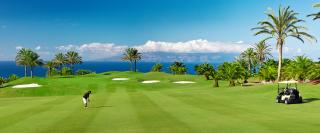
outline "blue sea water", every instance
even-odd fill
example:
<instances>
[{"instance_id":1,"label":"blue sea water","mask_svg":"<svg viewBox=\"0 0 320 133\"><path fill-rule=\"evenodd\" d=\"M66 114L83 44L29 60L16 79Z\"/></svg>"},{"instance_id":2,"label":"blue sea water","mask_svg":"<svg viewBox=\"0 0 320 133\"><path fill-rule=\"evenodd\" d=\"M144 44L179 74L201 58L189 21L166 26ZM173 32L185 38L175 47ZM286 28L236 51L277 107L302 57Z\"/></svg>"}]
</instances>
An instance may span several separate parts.
<instances>
[{"instance_id":1,"label":"blue sea water","mask_svg":"<svg viewBox=\"0 0 320 133\"><path fill-rule=\"evenodd\" d=\"M130 64L127 62L95 62L90 61L86 62L82 63L84 64L77 65L75 66L75 70L82 69L90 70L95 72L98 73L109 71L129 71L130 69ZM12 61L0 61L0 76L3 77L7 77L12 74L15 74L19 76L24 76L24 67L22 66L18 66ZM149 72L154 64L157 64L153 62L138 62L137 64L137 68L139 72ZM42 77L46 76L46 74L47 70L45 68L41 67L38 67L34 68L34 75L37 76ZM195 74L194 67L195 65L200 63L185 63L186 66L188 70L188 74ZM171 63L167 62L169 63L160 63L163 64L163 72L169 72L169 67Z\"/></svg>"}]
</instances>

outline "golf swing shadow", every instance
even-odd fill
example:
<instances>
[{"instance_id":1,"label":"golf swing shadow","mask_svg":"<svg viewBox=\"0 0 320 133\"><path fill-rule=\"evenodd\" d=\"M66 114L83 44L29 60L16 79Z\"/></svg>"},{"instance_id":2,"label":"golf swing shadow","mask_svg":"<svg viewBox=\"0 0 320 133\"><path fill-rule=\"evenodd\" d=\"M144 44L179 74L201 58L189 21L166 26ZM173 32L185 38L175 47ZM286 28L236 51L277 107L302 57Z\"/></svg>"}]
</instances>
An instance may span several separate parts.
<instances>
[{"instance_id":1,"label":"golf swing shadow","mask_svg":"<svg viewBox=\"0 0 320 133\"><path fill-rule=\"evenodd\" d=\"M112 106L96 106L92 107L88 107L91 108L101 108L114 107Z\"/></svg>"}]
</instances>

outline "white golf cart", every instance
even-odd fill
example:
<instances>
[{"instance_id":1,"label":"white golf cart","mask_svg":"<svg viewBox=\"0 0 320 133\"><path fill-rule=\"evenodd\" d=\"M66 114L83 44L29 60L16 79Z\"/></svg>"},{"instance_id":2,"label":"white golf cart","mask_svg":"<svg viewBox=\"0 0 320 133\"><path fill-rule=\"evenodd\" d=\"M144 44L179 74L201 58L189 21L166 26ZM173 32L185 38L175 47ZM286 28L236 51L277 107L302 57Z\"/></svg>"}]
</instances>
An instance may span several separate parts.
<instances>
[{"instance_id":1,"label":"white golf cart","mask_svg":"<svg viewBox=\"0 0 320 133\"><path fill-rule=\"evenodd\" d=\"M298 103L302 103L302 96L301 96L297 87L297 85L298 81L292 80L288 81L286 81L278 82L278 96L276 98L276 102L279 103L291 104Z\"/></svg>"}]
</instances>

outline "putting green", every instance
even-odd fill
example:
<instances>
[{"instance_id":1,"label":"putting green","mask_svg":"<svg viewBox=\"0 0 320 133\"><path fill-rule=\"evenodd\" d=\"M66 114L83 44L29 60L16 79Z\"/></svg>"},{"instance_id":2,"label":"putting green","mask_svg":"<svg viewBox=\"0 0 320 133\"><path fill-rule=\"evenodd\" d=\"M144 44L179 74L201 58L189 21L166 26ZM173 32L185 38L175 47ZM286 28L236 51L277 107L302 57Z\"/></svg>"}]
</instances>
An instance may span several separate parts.
<instances>
[{"instance_id":1,"label":"putting green","mask_svg":"<svg viewBox=\"0 0 320 133\"><path fill-rule=\"evenodd\" d=\"M32 133L39 132L77 132L89 132L132 133L166 133L170 132L177 133L208 133L217 132L221 133L228 132L257 132L261 133L266 132L299 132L303 133L320 132L320 99L320 93L319 86L304 84L299 85L300 89L305 100L303 104L287 105L275 103L276 89L276 85L264 85L243 87L239 86L235 87L228 87L227 82L223 81L220 88L212 88L213 81L207 81L201 76L194 76L186 75L180 76L161 73L150 73L112 72L107 74L91 75L80 77L66 77L23 79L18 80L8 84L8 87L0 89L0 132L28 132ZM93 92L88 109L84 109L81 100L82 95L89 87ZM23 84L36 83L43 85L39 88L17 89L10 88L14 85ZM139 82L150 79L162 81L156 84L142 84ZM115 77L127 77L131 80L123 81L111 81ZM194 81L194 84L172 84L176 81Z\"/></svg>"}]
</instances>

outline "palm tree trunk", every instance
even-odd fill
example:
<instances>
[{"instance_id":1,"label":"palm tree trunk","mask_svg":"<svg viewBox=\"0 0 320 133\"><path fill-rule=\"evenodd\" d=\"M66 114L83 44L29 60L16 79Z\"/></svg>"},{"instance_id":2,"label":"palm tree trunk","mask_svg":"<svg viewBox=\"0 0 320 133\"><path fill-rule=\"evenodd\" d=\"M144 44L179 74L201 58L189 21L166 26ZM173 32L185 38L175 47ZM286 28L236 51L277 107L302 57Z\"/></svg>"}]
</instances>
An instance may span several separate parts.
<instances>
[{"instance_id":1,"label":"palm tree trunk","mask_svg":"<svg viewBox=\"0 0 320 133\"><path fill-rule=\"evenodd\" d=\"M214 79L214 87L219 87L219 84L218 79Z\"/></svg>"},{"instance_id":2,"label":"palm tree trunk","mask_svg":"<svg viewBox=\"0 0 320 133\"><path fill-rule=\"evenodd\" d=\"M251 74L251 60L249 58L248 68L250 76Z\"/></svg>"},{"instance_id":3,"label":"palm tree trunk","mask_svg":"<svg viewBox=\"0 0 320 133\"><path fill-rule=\"evenodd\" d=\"M235 81L233 80L231 80L229 86L233 87L234 85L235 87Z\"/></svg>"},{"instance_id":4,"label":"palm tree trunk","mask_svg":"<svg viewBox=\"0 0 320 133\"><path fill-rule=\"evenodd\" d=\"M25 64L24 69L25 77L27 77L27 66Z\"/></svg>"},{"instance_id":5,"label":"palm tree trunk","mask_svg":"<svg viewBox=\"0 0 320 133\"><path fill-rule=\"evenodd\" d=\"M71 69L72 75L74 75L74 65L72 64L70 65Z\"/></svg>"},{"instance_id":6,"label":"palm tree trunk","mask_svg":"<svg viewBox=\"0 0 320 133\"><path fill-rule=\"evenodd\" d=\"M137 67L136 69L137 63L136 59L134 62L134 69L136 73L137 71Z\"/></svg>"},{"instance_id":7,"label":"palm tree trunk","mask_svg":"<svg viewBox=\"0 0 320 133\"><path fill-rule=\"evenodd\" d=\"M62 65L61 63L59 67L60 71L60 76L62 76Z\"/></svg>"},{"instance_id":8,"label":"palm tree trunk","mask_svg":"<svg viewBox=\"0 0 320 133\"><path fill-rule=\"evenodd\" d=\"M33 77L33 67L30 67L30 73L32 79Z\"/></svg>"},{"instance_id":9,"label":"palm tree trunk","mask_svg":"<svg viewBox=\"0 0 320 133\"><path fill-rule=\"evenodd\" d=\"M279 82L281 79L281 73L282 59L282 49L283 43L279 42L281 43L278 45L278 55L279 53L278 62L278 70L277 81Z\"/></svg>"},{"instance_id":10,"label":"palm tree trunk","mask_svg":"<svg viewBox=\"0 0 320 133\"><path fill-rule=\"evenodd\" d=\"M134 62L130 61L130 71L133 71L133 63Z\"/></svg>"},{"instance_id":11,"label":"palm tree trunk","mask_svg":"<svg viewBox=\"0 0 320 133\"><path fill-rule=\"evenodd\" d=\"M48 71L48 77L51 77L51 68L49 68Z\"/></svg>"},{"instance_id":12,"label":"palm tree trunk","mask_svg":"<svg viewBox=\"0 0 320 133\"><path fill-rule=\"evenodd\" d=\"M205 75L206 80L209 80L210 79L208 75Z\"/></svg>"}]
</instances>

